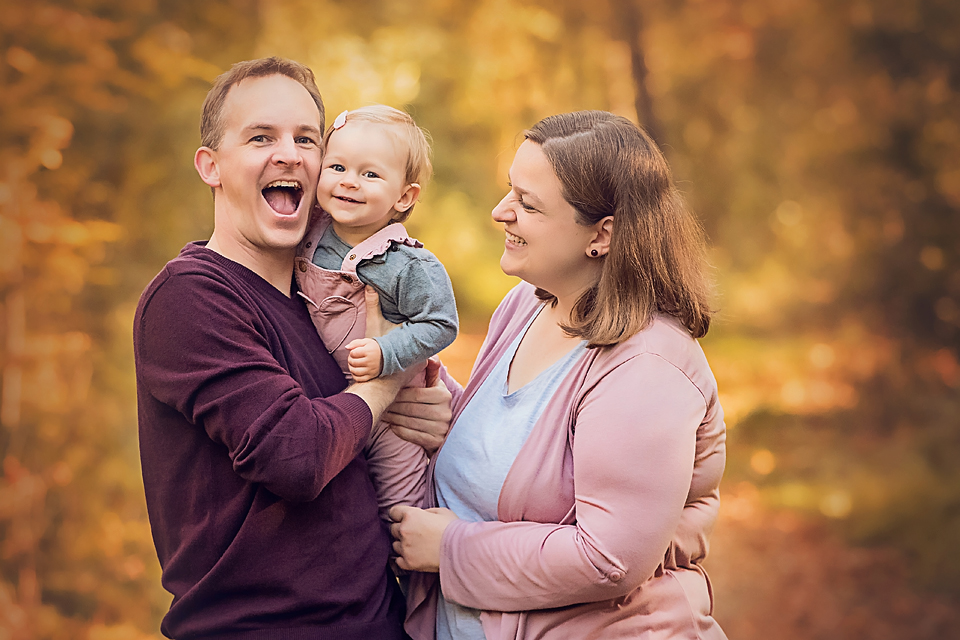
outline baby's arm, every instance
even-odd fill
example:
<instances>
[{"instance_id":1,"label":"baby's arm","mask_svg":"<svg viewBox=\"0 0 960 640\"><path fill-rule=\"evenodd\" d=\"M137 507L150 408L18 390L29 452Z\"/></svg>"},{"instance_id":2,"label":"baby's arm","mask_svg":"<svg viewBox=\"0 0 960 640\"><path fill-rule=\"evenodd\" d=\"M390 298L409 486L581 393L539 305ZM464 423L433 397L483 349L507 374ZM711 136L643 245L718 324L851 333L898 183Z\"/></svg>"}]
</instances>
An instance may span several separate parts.
<instances>
[{"instance_id":1,"label":"baby's arm","mask_svg":"<svg viewBox=\"0 0 960 640\"><path fill-rule=\"evenodd\" d=\"M453 342L457 335L458 323L455 299L449 277L439 260L422 248L400 273L395 286L394 294L399 314L404 318L402 324L385 335L377 338L382 354L382 375L389 375L431 357Z\"/></svg>"}]
</instances>

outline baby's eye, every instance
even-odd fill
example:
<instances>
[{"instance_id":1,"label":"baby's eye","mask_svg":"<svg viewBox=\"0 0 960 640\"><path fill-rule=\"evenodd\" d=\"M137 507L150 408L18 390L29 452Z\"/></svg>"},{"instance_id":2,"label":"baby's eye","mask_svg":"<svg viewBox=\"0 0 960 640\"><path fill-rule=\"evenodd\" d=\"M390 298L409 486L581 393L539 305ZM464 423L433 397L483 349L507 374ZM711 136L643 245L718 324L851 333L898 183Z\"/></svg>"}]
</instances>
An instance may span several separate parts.
<instances>
[{"instance_id":1,"label":"baby's eye","mask_svg":"<svg viewBox=\"0 0 960 640\"><path fill-rule=\"evenodd\" d=\"M363 176L368 178L375 179L379 178L380 176L376 172L372 171L367 171L363 173Z\"/></svg>"},{"instance_id":2,"label":"baby's eye","mask_svg":"<svg viewBox=\"0 0 960 640\"><path fill-rule=\"evenodd\" d=\"M345 171L345 167L340 164L334 163L330 165L329 164L328 168L333 170L334 171L341 172Z\"/></svg>"}]
</instances>

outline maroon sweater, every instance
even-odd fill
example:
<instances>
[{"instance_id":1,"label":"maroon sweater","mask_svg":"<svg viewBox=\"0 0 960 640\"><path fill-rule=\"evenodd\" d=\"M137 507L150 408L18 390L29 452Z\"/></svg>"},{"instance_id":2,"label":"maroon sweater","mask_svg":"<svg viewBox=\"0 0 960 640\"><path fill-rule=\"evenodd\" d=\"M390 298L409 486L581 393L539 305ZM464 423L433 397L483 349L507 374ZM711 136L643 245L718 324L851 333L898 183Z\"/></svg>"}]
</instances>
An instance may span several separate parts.
<instances>
[{"instance_id":1,"label":"maroon sweater","mask_svg":"<svg viewBox=\"0 0 960 640\"><path fill-rule=\"evenodd\" d=\"M287 298L259 276L197 243L187 245L151 282L140 299L134 325L141 459L148 511L164 585L175 597L160 629L171 638L318 639L401 638L401 611L395 581L388 579L389 536L378 519L376 498L361 451L373 424L369 408L357 395L340 393L347 383L324 347L299 297Z\"/></svg>"}]
</instances>

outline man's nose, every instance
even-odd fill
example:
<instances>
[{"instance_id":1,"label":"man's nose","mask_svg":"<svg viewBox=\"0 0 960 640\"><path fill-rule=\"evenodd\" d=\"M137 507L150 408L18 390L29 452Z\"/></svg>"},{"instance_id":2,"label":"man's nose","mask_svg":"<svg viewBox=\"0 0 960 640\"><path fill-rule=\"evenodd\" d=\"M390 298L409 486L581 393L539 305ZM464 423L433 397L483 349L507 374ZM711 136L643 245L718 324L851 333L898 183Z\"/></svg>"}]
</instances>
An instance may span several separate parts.
<instances>
[{"instance_id":1,"label":"man's nose","mask_svg":"<svg viewBox=\"0 0 960 640\"><path fill-rule=\"evenodd\" d=\"M292 137L283 137L278 141L273 158L275 163L291 166L297 166L301 164L303 160L300 148L295 142Z\"/></svg>"}]
</instances>

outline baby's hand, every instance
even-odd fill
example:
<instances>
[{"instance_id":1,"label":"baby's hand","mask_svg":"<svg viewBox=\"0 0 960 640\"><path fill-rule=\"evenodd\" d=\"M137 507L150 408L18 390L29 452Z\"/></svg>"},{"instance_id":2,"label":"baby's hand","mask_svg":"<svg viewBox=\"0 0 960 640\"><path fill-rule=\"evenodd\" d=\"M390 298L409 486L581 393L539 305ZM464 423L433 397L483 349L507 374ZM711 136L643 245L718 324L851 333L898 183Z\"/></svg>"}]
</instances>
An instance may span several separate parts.
<instances>
[{"instance_id":1,"label":"baby's hand","mask_svg":"<svg viewBox=\"0 0 960 640\"><path fill-rule=\"evenodd\" d=\"M371 338L356 339L345 346L349 352L348 361L348 368L355 382L366 382L379 376L382 369L382 351L377 341Z\"/></svg>"}]
</instances>

